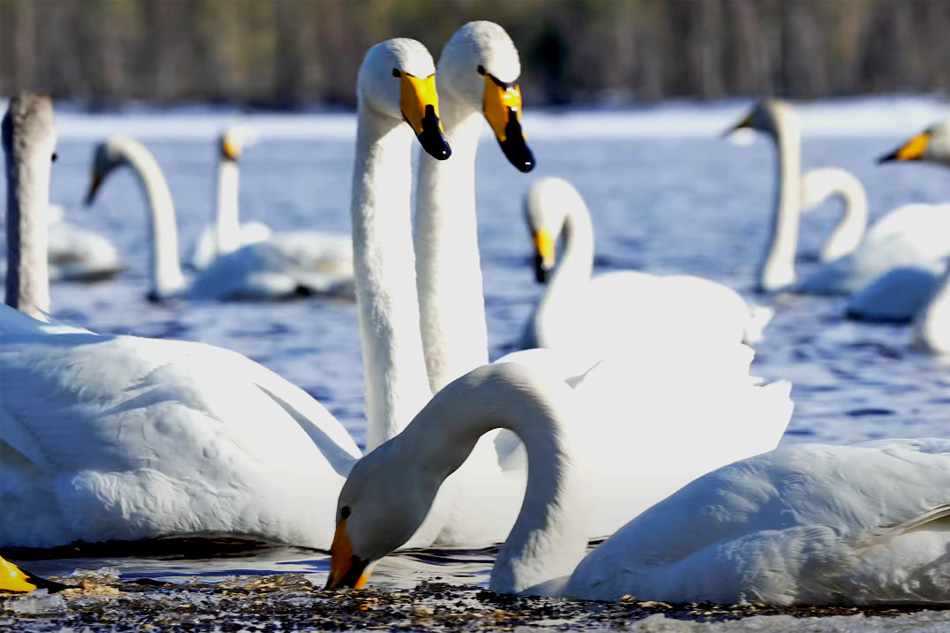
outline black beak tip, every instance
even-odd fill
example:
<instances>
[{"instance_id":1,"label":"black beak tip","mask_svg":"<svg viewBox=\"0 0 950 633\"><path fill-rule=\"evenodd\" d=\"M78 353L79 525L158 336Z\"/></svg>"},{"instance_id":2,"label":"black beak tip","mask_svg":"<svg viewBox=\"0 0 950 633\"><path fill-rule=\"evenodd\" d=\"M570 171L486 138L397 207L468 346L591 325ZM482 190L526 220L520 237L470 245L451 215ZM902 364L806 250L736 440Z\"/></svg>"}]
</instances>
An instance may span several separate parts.
<instances>
[{"instance_id":1,"label":"black beak tip","mask_svg":"<svg viewBox=\"0 0 950 633\"><path fill-rule=\"evenodd\" d=\"M437 160L446 160L451 156L452 151L439 126L439 120L435 113L434 107L431 104L426 106L425 114L422 121L422 132L418 134L418 138L425 151L431 156Z\"/></svg>"},{"instance_id":2,"label":"black beak tip","mask_svg":"<svg viewBox=\"0 0 950 633\"><path fill-rule=\"evenodd\" d=\"M535 254L534 269L535 267L535 277L538 284L546 284L550 276L550 272L543 262L543 258L539 254Z\"/></svg>"},{"instance_id":3,"label":"black beak tip","mask_svg":"<svg viewBox=\"0 0 950 633\"><path fill-rule=\"evenodd\" d=\"M881 164L897 160L897 153L896 151L882 156L877 159L877 164Z\"/></svg>"}]
</instances>

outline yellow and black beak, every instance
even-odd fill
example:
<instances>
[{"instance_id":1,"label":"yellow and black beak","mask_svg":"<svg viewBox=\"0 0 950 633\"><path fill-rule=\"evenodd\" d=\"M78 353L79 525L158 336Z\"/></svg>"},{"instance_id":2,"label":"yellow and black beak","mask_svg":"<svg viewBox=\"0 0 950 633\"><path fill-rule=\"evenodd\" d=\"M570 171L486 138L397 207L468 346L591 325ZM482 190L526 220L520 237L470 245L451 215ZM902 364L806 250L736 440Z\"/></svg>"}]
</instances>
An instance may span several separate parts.
<instances>
[{"instance_id":1,"label":"yellow and black beak","mask_svg":"<svg viewBox=\"0 0 950 633\"><path fill-rule=\"evenodd\" d=\"M547 282L555 266L556 261L555 254L555 243L550 233L542 229L533 233L533 237L535 248L535 253L534 257L536 277L537 282L542 284Z\"/></svg>"},{"instance_id":2,"label":"yellow and black beak","mask_svg":"<svg viewBox=\"0 0 950 633\"><path fill-rule=\"evenodd\" d=\"M894 151L879 158L878 163L894 161L903 161L920 160L926 151L931 139L931 133L927 132L923 132L915 136L906 143Z\"/></svg>"},{"instance_id":3,"label":"yellow and black beak","mask_svg":"<svg viewBox=\"0 0 950 633\"><path fill-rule=\"evenodd\" d=\"M445 160L451 156L451 149L446 140L439 116L438 95L436 89L435 74L422 79L394 69L401 81L400 105L403 116L413 129L426 152L437 160Z\"/></svg>"},{"instance_id":4,"label":"yellow and black beak","mask_svg":"<svg viewBox=\"0 0 950 633\"><path fill-rule=\"evenodd\" d=\"M94 169L91 177L90 184L85 200L85 205L90 206L94 201L96 194L100 187L103 181L103 177L98 169Z\"/></svg>"},{"instance_id":5,"label":"yellow and black beak","mask_svg":"<svg viewBox=\"0 0 950 633\"><path fill-rule=\"evenodd\" d=\"M66 589L67 585L44 579L20 568L0 557L0 591L5 592L19 593L30 592L36 589L47 589L51 594Z\"/></svg>"},{"instance_id":6,"label":"yellow and black beak","mask_svg":"<svg viewBox=\"0 0 950 633\"><path fill-rule=\"evenodd\" d=\"M232 138L224 138L221 140L220 149L222 158L228 160L235 161L235 162L239 160L241 153L241 149L238 143L236 143Z\"/></svg>"},{"instance_id":7,"label":"yellow and black beak","mask_svg":"<svg viewBox=\"0 0 950 633\"><path fill-rule=\"evenodd\" d=\"M484 73L485 84L483 102L483 111L507 159L520 171L524 173L530 172L536 164L533 154L528 146L521 126L522 106L522 99L519 86L515 84L504 84L488 73Z\"/></svg>"},{"instance_id":8,"label":"yellow and black beak","mask_svg":"<svg viewBox=\"0 0 950 633\"><path fill-rule=\"evenodd\" d=\"M338 523L331 546L331 569L325 586L325 590L335 589L343 587L351 587L357 589L364 587L371 573L367 568L370 561L361 559L353 553L352 546L347 533L347 518L343 518Z\"/></svg>"}]
</instances>

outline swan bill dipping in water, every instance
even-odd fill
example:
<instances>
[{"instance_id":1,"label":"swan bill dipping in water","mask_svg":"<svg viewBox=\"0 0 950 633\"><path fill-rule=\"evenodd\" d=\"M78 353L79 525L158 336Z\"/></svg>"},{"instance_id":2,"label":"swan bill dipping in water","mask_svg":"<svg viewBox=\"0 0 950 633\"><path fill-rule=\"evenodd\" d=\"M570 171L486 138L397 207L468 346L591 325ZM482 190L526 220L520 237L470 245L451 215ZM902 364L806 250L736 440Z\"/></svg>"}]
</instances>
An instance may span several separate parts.
<instances>
[{"instance_id":1,"label":"swan bill dipping in water","mask_svg":"<svg viewBox=\"0 0 950 633\"><path fill-rule=\"evenodd\" d=\"M496 427L510 429L524 442L528 455L528 481L520 513L493 566L489 587L494 592L554 595L609 601L633 594L639 599L675 602L764 602L777 605L843 603L879 604L906 603L950 604L950 499L950 440L888 440L857 446L794 445L732 464L702 477L640 515L586 557L584 466L574 451L582 422L571 391L560 381L514 363L479 367L443 389L402 433L356 462L339 496L327 589L365 586L373 563L403 544L423 521L442 482L464 461L481 435Z\"/></svg>"},{"instance_id":2,"label":"swan bill dipping in water","mask_svg":"<svg viewBox=\"0 0 950 633\"><path fill-rule=\"evenodd\" d=\"M748 128L766 133L774 140L777 152L777 171L774 206L768 243L757 274L757 289L766 292L785 291L824 295L840 294L849 295L857 292L888 271L901 266L912 266L942 272L945 258L950 255L950 215L942 205L911 204L892 211L875 223L858 246L852 252L824 265L801 280L796 280L795 259L799 236L802 191L800 130L797 116L791 106L781 101L772 100L757 103L748 115L734 126L732 130Z\"/></svg>"},{"instance_id":3,"label":"swan bill dipping in water","mask_svg":"<svg viewBox=\"0 0 950 633\"><path fill-rule=\"evenodd\" d=\"M4 512L0 514L0 532L5 546L49 548L79 541L138 540L162 536L220 534L325 549L330 546L334 525L333 501L359 452L347 432L320 404L297 387L237 353L203 344L122 336L102 336L67 326L43 324L12 309L0 310L0 441ZM353 217L379 214L379 218L408 218L411 149L414 130L428 151L447 158L450 152L439 131L433 61L421 43L394 39L369 50L359 76L360 122L353 182ZM51 118L35 131L43 144L31 140L30 165L46 152L46 179L33 179L32 188L47 187L53 134ZM34 268L24 267L23 274L38 284L45 281ZM371 221L356 223L382 240ZM417 545L429 544L434 536L422 531ZM368 275L380 273L364 261ZM418 317L411 323L418 337Z\"/></svg>"}]
</instances>

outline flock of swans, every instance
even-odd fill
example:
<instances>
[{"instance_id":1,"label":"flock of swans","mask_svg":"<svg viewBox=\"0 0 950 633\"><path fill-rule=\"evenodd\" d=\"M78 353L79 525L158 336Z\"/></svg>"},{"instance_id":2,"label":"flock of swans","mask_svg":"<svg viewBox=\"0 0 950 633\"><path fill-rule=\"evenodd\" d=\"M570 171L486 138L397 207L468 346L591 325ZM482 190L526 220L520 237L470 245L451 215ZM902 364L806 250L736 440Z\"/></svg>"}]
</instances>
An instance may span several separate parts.
<instances>
[{"instance_id":1,"label":"flock of swans","mask_svg":"<svg viewBox=\"0 0 950 633\"><path fill-rule=\"evenodd\" d=\"M513 167L527 173L536 163L521 127L520 61L515 45L500 25L477 21L463 26L444 47L437 67L425 47L412 39L392 39L370 48L359 71L356 148L351 201L352 238L313 233L282 234L238 221L238 159L252 137L234 131L220 138L217 207L191 258L194 276L186 281L179 258L174 203L156 160L144 146L129 137L106 140L95 151L89 202L115 168L132 168L147 199L152 299L273 299L315 293L356 295L363 357L368 444L364 455L339 421L302 389L236 352L200 343L98 334L49 320L49 282L56 277L48 188L56 138L50 99L27 93L12 100L2 126L8 178L6 305L0 308L0 543L10 548L51 548L79 542L132 541L175 535L225 535L331 550L328 588L364 585L373 562L403 547L471 547L504 541L489 581L491 590L610 600L632 593L640 599L772 603L950 603L950 439L885 440L852 446L798 445L776 448L793 412L788 382L765 384L750 373L752 349L772 311L709 279L619 271L592 277L594 250L591 218L583 199L567 181L551 178L533 183L524 203L539 279L552 278L523 332L524 349L490 363L476 228L475 159L484 118ZM892 212L865 233L867 202L859 182L841 169L801 173L798 125L790 107L775 101L759 104L738 126L765 131L778 147L778 180L772 235L756 280L761 290L852 294L849 311L869 318L914 319L915 341L936 352L950 352L949 207L917 205ZM844 197L848 210L823 251L823 269L799 282L793 270L800 216L832 193ZM886 159L950 162L949 121L920 134ZM1 559L0 588L22 591L40 584ZM414 228L411 221L411 151L421 145ZM122 267L113 251L110 257L91 277L110 275ZM610 537L586 556L588 540Z\"/></svg>"}]
</instances>

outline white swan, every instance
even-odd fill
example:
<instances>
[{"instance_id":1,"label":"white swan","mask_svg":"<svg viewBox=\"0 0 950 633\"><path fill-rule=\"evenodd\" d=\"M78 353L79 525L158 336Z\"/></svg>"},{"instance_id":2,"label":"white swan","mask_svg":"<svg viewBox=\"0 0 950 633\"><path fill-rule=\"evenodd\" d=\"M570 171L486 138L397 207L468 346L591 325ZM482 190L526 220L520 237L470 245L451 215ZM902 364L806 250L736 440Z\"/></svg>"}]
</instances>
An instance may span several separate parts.
<instances>
[{"instance_id":1,"label":"white swan","mask_svg":"<svg viewBox=\"0 0 950 633\"><path fill-rule=\"evenodd\" d=\"M796 445L740 461L702 477L641 515L584 558L586 501L581 461L573 449L583 424L568 390L517 364L481 367L443 389L405 431L356 463L340 494L327 588L364 585L372 563L402 545L422 522L442 481L461 464L481 434L499 426L517 433L528 449L528 482L521 511L492 569L489 588L495 592L558 594L587 599L616 600L628 594L643 600L684 602L849 603L884 604L904 602L950 604L950 440L888 440L860 446ZM639 480L622 481L622 487L638 486Z\"/></svg>"},{"instance_id":2,"label":"white swan","mask_svg":"<svg viewBox=\"0 0 950 633\"><path fill-rule=\"evenodd\" d=\"M801 210L802 214L810 213L825 200L833 196L838 196L843 204L843 212L840 220L823 245L818 260L827 263L847 255L857 249L865 235L868 212L867 196L862 184L855 176L846 170L836 167L826 167L808 170L802 176Z\"/></svg>"},{"instance_id":3,"label":"white swan","mask_svg":"<svg viewBox=\"0 0 950 633\"><path fill-rule=\"evenodd\" d=\"M758 103L734 129L749 128L765 132L775 140L778 155L775 204L769 241L756 280L758 289L767 292L788 291L812 294L853 294L884 273L899 266L912 266L942 271L944 258L950 255L950 241L944 237L950 232L950 215L938 206L917 204L907 205L891 212L873 225L859 246L852 252L824 265L802 280L796 280L795 257L799 237L801 184L800 149L800 135L797 117L791 107L779 100Z\"/></svg>"},{"instance_id":4,"label":"white swan","mask_svg":"<svg viewBox=\"0 0 950 633\"><path fill-rule=\"evenodd\" d=\"M0 525L3 546L52 547L79 541L134 540L170 535L226 534L319 548L329 547L334 524L333 501L359 451L345 430L322 406L297 387L237 353L203 344L120 336L101 336L73 327L44 324L7 307L0 311L0 481L4 502ZM370 49L359 75L359 124L352 213L360 219L356 251L364 253L387 245L385 231L377 233L372 219L403 218L408 242L411 124L429 152L450 153L440 134L431 57L418 41L392 40ZM26 290L44 285L34 243L16 243L15 251L30 254L30 266L20 268ZM366 257L361 262L368 302L375 306L389 298L372 294L373 277L381 271ZM384 329L386 314L372 314L364 325L378 341L375 351L391 342ZM34 143L30 156L17 159L34 165L51 143ZM44 178L33 178L31 193L48 186L48 163ZM51 137L52 119L40 121L44 140ZM425 545L435 537L422 531L418 545ZM381 435L398 433L402 426L385 429ZM406 396L391 391L390 403ZM417 318L411 323L418 339ZM423 366L420 343L417 362Z\"/></svg>"},{"instance_id":5,"label":"white swan","mask_svg":"<svg viewBox=\"0 0 950 633\"><path fill-rule=\"evenodd\" d=\"M213 223L203 229L194 244L189 258L190 266L196 270L204 270L219 256L232 252L245 245L264 241L270 237L271 231L265 224L258 222L241 223L239 219L239 163L245 148L256 143L256 134L252 129L242 126L229 126L222 131L217 140L218 163L217 168L216 205Z\"/></svg>"},{"instance_id":6,"label":"white swan","mask_svg":"<svg viewBox=\"0 0 950 633\"><path fill-rule=\"evenodd\" d=\"M931 266L926 268L903 266L894 269L883 275L849 298L846 311L849 317L868 321L907 322L920 315L915 328L915 341L924 347L936 350L950 350L950 343L924 344L923 329L934 332L940 322L935 317L938 310L932 306L927 310L932 316L924 320L924 307L933 299L939 307L939 298L945 291L939 291L941 280L945 275ZM896 161L914 161L931 162L950 166L950 119L932 126L914 137L893 152L881 158L879 162ZM950 204L933 205L946 216L950 218ZM949 333L939 337L945 341ZM925 328L922 324L925 320L929 323Z\"/></svg>"},{"instance_id":7,"label":"white swan","mask_svg":"<svg viewBox=\"0 0 950 633\"><path fill-rule=\"evenodd\" d=\"M306 248L295 248L294 236L254 243L217 258L189 284L185 279L179 262L177 225L172 197L160 168L153 155L139 142L131 138L115 137L99 144L94 151L92 179L86 201L91 204L105 179L117 168L126 165L132 168L145 194L149 216L149 230L151 242L151 279L150 300L161 301L181 297L204 300L267 300L314 294L346 294L351 291L352 281L349 276L325 271L320 258L314 259Z\"/></svg>"},{"instance_id":8,"label":"white swan","mask_svg":"<svg viewBox=\"0 0 950 633\"><path fill-rule=\"evenodd\" d=\"M536 275L542 283L554 272L540 301L526 325L522 347L542 347L585 355L592 363L624 345L646 338L671 335L674 339L683 335L718 338L727 341L755 340L760 335L764 319L737 292L721 284L693 276L659 276L637 271L611 272L592 277L594 254L594 234L589 211L578 191L568 182L559 178L544 178L533 183L525 196L524 211L535 248ZM555 269L555 243L564 235L563 257Z\"/></svg>"},{"instance_id":9,"label":"white swan","mask_svg":"<svg viewBox=\"0 0 950 633\"><path fill-rule=\"evenodd\" d=\"M433 392L466 372L488 362L488 343L477 233L475 190L475 164L480 135L486 119L509 161L522 172L531 171L536 162L521 129L522 101L518 81L521 70L518 52L510 37L500 25L486 21L475 21L463 25L443 47L437 68L437 84L446 136L453 149L453 160L441 161L422 155L417 167L417 192L414 241L422 334L429 379Z\"/></svg>"}]
</instances>

